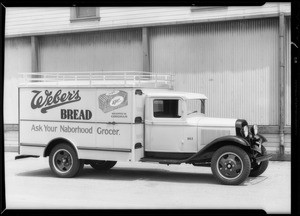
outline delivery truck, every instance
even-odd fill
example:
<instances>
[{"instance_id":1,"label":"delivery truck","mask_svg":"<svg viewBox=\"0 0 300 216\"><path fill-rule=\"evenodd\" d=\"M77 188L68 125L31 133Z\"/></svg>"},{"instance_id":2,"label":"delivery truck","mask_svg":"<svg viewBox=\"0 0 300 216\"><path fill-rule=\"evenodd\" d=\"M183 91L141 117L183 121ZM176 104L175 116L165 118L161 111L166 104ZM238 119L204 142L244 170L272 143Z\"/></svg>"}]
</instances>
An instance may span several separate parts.
<instances>
[{"instance_id":1,"label":"delivery truck","mask_svg":"<svg viewBox=\"0 0 300 216\"><path fill-rule=\"evenodd\" d=\"M73 177L79 174L86 164L98 170L109 170L119 161L126 162L144 162L157 163L169 165L186 163L196 166L210 166L213 174L221 184L237 185L243 183L248 177L261 175L267 168L271 155L267 154L264 144L267 140L259 134L257 125L249 126L246 120L242 119L216 118L206 117L205 105L208 99L204 94L178 91L174 91L174 75L143 72L119 71L96 72L22 73L18 90L19 118L19 154L16 159L31 157L49 157L49 165L54 174L59 177Z\"/></svg>"}]
</instances>

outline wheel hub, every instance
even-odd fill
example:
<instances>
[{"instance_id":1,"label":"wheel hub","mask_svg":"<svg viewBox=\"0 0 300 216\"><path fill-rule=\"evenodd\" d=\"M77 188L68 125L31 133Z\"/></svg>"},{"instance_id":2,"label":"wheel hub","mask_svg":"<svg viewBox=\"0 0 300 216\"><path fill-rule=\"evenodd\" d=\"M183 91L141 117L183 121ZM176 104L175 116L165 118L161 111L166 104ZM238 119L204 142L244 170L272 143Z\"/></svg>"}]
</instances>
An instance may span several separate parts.
<instances>
[{"instance_id":1,"label":"wheel hub","mask_svg":"<svg viewBox=\"0 0 300 216\"><path fill-rule=\"evenodd\" d=\"M56 168L59 172L68 172L72 166L72 160L71 156L69 152L65 150L60 150L55 153L53 161Z\"/></svg>"},{"instance_id":2,"label":"wheel hub","mask_svg":"<svg viewBox=\"0 0 300 216\"><path fill-rule=\"evenodd\" d=\"M226 153L221 156L220 157L218 161L218 168L219 172L224 178L233 179L237 178L240 175L242 166L240 158L235 154L233 153Z\"/></svg>"}]
</instances>

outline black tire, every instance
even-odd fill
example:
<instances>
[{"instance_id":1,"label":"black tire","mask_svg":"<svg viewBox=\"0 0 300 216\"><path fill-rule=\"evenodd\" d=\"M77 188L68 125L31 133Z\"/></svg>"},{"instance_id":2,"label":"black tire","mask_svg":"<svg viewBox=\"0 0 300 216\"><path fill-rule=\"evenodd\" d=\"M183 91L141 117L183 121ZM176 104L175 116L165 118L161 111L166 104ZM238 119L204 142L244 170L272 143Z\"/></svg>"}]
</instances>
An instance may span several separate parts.
<instances>
[{"instance_id":1,"label":"black tire","mask_svg":"<svg viewBox=\"0 0 300 216\"><path fill-rule=\"evenodd\" d=\"M115 166L115 163L116 165L117 161L103 161L95 160L90 162L91 167L97 170L108 170Z\"/></svg>"},{"instance_id":2,"label":"black tire","mask_svg":"<svg viewBox=\"0 0 300 216\"><path fill-rule=\"evenodd\" d=\"M231 145L227 145L222 147L216 151L213 155L211 162L211 168L213 174L220 183L227 185L238 185L242 183L246 180L250 173L251 165L250 159L247 153L242 149L236 146Z\"/></svg>"},{"instance_id":3,"label":"black tire","mask_svg":"<svg viewBox=\"0 0 300 216\"><path fill-rule=\"evenodd\" d=\"M269 160L265 160L267 161L262 161L262 162L258 164L254 163L252 166L252 170L250 172L249 176L252 177L256 177L260 175L267 169L269 162ZM265 147L263 146L261 146L262 155L267 155L267 152Z\"/></svg>"},{"instance_id":4,"label":"black tire","mask_svg":"<svg viewBox=\"0 0 300 216\"><path fill-rule=\"evenodd\" d=\"M59 144L52 149L50 153L49 160L49 164L52 171L55 175L59 177L68 178L76 176L82 169L84 165L84 161L83 160L79 160L76 151L70 146L66 144L62 143L63 144Z\"/></svg>"}]
</instances>

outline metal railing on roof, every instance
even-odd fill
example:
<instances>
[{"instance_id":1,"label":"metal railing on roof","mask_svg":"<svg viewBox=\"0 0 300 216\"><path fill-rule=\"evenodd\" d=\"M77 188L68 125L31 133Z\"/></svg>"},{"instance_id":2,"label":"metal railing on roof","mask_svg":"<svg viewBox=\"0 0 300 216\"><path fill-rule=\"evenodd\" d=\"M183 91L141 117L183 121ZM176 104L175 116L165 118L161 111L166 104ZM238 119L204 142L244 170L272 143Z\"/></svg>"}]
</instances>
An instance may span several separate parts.
<instances>
[{"instance_id":1,"label":"metal railing on roof","mask_svg":"<svg viewBox=\"0 0 300 216\"><path fill-rule=\"evenodd\" d=\"M34 86L56 86L65 87L69 86L98 87L137 87L160 88L165 88L172 89L174 82L174 75L170 74L155 74L151 72L135 71L95 71L91 72L53 72L19 73L19 86L21 87L25 86L29 87Z\"/></svg>"}]
</instances>

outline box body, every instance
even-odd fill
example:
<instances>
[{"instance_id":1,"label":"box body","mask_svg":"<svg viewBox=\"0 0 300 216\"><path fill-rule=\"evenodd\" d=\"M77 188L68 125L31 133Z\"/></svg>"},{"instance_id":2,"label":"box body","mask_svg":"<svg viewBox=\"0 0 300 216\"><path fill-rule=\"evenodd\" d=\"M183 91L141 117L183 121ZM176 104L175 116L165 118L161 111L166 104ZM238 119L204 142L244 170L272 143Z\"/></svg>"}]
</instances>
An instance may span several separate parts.
<instances>
[{"instance_id":1,"label":"box body","mask_svg":"<svg viewBox=\"0 0 300 216\"><path fill-rule=\"evenodd\" d=\"M143 95L135 93L137 89L128 87L124 88L75 87L19 87L19 118L20 132L19 136L20 154L43 155L46 147L53 140L60 138L67 140L76 148L79 159L107 160L130 161L137 161L143 156L144 136L144 126L141 121L136 122L137 116L144 120ZM143 148L134 148L136 143L141 143Z\"/></svg>"}]
</instances>

